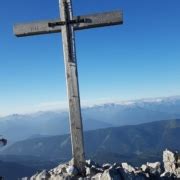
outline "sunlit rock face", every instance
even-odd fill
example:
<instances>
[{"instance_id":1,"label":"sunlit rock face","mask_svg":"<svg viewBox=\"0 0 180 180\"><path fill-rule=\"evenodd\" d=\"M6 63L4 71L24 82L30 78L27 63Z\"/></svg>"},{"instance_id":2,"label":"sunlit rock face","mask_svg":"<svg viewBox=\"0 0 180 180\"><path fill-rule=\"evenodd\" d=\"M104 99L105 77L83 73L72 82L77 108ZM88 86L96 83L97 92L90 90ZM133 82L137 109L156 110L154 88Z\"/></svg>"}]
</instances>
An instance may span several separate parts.
<instances>
[{"instance_id":1,"label":"sunlit rock face","mask_svg":"<svg viewBox=\"0 0 180 180\"><path fill-rule=\"evenodd\" d=\"M168 150L165 150L163 153L163 159L165 172L160 176L163 177L175 177L180 178L180 154L178 152L174 152L174 153Z\"/></svg>"},{"instance_id":2,"label":"sunlit rock face","mask_svg":"<svg viewBox=\"0 0 180 180\"><path fill-rule=\"evenodd\" d=\"M24 177L26 178L22 178L22 180L77 180L75 179L82 180L92 180L90 179L97 180L144 180L149 179L153 180L166 179L179 179L180 177L180 154L177 153L179 152L172 152L166 149L163 153L163 159L164 167L162 167L160 162L150 163L148 162L140 167L134 167L125 162L123 163L106 164L100 165L91 160L87 160L86 162L85 171L82 175L77 169L69 162L65 164L61 164L55 168L50 170L50 171L43 170L43 171L37 173L30 178Z\"/></svg>"}]
</instances>

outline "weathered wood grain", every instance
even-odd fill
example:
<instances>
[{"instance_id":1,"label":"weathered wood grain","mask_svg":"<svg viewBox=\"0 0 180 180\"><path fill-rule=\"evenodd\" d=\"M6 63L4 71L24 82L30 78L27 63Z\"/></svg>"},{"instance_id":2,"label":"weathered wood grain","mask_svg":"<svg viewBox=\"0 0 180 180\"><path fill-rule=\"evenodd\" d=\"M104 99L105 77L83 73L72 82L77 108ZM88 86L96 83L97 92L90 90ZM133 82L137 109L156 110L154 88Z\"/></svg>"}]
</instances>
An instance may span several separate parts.
<instances>
[{"instance_id":1,"label":"weathered wood grain","mask_svg":"<svg viewBox=\"0 0 180 180\"><path fill-rule=\"evenodd\" d=\"M100 27L116 25L124 23L123 22L123 15L121 11L113 11L115 12L110 12L94 14L90 15L82 16L77 16L72 18L73 21L76 22L77 20L77 23L73 23L72 22L72 26L76 32L76 30L81 30L86 29ZM14 26L14 34L19 37L36 35L40 35L44 34L55 33L61 32L61 30L64 25L60 25L52 26L49 25L58 22L63 22L63 19L57 19L55 20L43 21L26 24L18 24ZM82 22L78 23L78 19L82 19L86 22Z\"/></svg>"},{"instance_id":2,"label":"weathered wood grain","mask_svg":"<svg viewBox=\"0 0 180 180\"><path fill-rule=\"evenodd\" d=\"M57 22L58 20L59 19L55 20L43 21L30 23L22 24L18 24L14 25L13 30L14 34L18 37L29 36L35 35L39 35L53 33L61 32L61 26L50 27L49 24L49 22Z\"/></svg>"},{"instance_id":3,"label":"weathered wood grain","mask_svg":"<svg viewBox=\"0 0 180 180\"><path fill-rule=\"evenodd\" d=\"M67 24L63 26L62 27L62 36L63 46L64 58L66 73L66 78L67 90L69 105L69 120L71 133L71 137L73 161L73 165L79 169L82 173L84 171L85 163L84 143L83 136L83 129L81 112L80 101L79 89L78 78L77 62L76 58L75 41L74 29L72 25L73 24ZM68 6L67 8L63 1L60 2L61 17L62 21L68 21L72 20L72 15L71 0L67 0Z\"/></svg>"},{"instance_id":4,"label":"weathered wood grain","mask_svg":"<svg viewBox=\"0 0 180 180\"><path fill-rule=\"evenodd\" d=\"M120 11L116 11L112 12L108 12L95 14L84 16L80 16L77 18L84 19L85 19L86 22L84 23L78 23L73 25L74 29L76 30L80 30L92 28L108 26L116 25L124 23L123 22L123 13Z\"/></svg>"}]
</instances>

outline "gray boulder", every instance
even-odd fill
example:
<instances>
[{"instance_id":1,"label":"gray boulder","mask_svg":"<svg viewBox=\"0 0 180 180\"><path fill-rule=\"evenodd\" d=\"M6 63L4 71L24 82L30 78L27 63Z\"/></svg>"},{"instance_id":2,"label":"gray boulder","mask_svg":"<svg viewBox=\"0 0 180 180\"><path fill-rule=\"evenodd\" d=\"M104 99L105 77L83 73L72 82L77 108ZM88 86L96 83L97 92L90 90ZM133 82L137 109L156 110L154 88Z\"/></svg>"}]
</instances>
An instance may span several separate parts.
<instances>
[{"instance_id":1,"label":"gray boulder","mask_svg":"<svg viewBox=\"0 0 180 180\"><path fill-rule=\"evenodd\" d=\"M180 178L180 154L177 152L172 152L166 149L163 153L163 160L165 172L162 175L161 173L161 177L165 177L170 178L174 177L176 178Z\"/></svg>"}]
</instances>

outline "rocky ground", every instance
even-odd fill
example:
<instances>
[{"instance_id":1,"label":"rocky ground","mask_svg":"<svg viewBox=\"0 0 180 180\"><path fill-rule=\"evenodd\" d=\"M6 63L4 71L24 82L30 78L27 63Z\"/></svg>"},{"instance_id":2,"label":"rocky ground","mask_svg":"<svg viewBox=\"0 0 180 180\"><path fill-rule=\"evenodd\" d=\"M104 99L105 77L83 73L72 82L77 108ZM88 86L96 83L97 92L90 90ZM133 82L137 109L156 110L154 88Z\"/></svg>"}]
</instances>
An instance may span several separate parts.
<instances>
[{"instance_id":1,"label":"rocky ground","mask_svg":"<svg viewBox=\"0 0 180 180\"><path fill-rule=\"evenodd\" d=\"M48 171L44 170L40 172L38 172L33 176L29 178L27 177L21 179L24 180L92 180L143 180L150 179L154 180L165 179L163 180L170 179L180 179L180 154L177 152L172 152L166 149L163 153L163 162L162 166L160 162L150 163L143 164L141 167L133 167L130 165L126 163L122 163L118 164L119 163L111 164L104 164L101 166L94 162L95 161L87 160L86 163L86 171L84 175L79 174L78 170L74 167L71 164L71 162L64 164L62 164L55 168Z\"/></svg>"}]
</instances>

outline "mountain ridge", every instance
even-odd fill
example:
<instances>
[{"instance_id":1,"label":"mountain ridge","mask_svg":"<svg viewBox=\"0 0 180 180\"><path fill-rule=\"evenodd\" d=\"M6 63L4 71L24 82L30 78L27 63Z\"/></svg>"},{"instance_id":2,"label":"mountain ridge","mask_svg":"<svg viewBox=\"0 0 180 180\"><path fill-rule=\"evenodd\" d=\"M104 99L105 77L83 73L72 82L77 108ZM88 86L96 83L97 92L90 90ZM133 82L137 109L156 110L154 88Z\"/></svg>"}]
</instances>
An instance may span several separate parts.
<instances>
[{"instance_id":1,"label":"mountain ridge","mask_svg":"<svg viewBox=\"0 0 180 180\"><path fill-rule=\"evenodd\" d=\"M173 120L167 120L142 124L138 125L130 125L119 127L115 127L103 129L88 131L84 133L85 141L85 150L88 157L94 158L98 159L98 156L105 157L107 161L111 161L114 156L121 158L121 156L128 156L130 160L134 156L138 158L142 158L148 155L149 153L149 157L162 153L163 150L167 148L171 149L176 150L180 149L180 143L177 139L177 137L180 137L180 119ZM71 155L71 148L70 135L66 134L67 135L45 137L41 138L42 137L17 142L4 150L1 154L2 155L34 156L40 158L48 160L56 160L54 159L66 160L70 159ZM112 157L107 158L106 154L108 154ZM98 160L101 161L102 158Z\"/></svg>"},{"instance_id":2,"label":"mountain ridge","mask_svg":"<svg viewBox=\"0 0 180 180\"><path fill-rule=\"evenodd\" d=\"M133 101L127 101L123 103L112 103L99 105L90 107L82 108L82 114L83 120L84 130L92 130L109 127L116 127L126 125L140 124L146 122L157 121L165 119L176 119L180 118L180 114L179 110L180 106L180 96L175 97L161 98L145 99ZM0 118L0 134L2 134L7 138L10 143L28 138L38 134L42 136L57 135L61 135L69 132L69 120L67 112L57 111L48 111L46 112L40 112L32 114L28 114L20 115L16 114L2 118Z\"/></svg>"}]
</instances>

